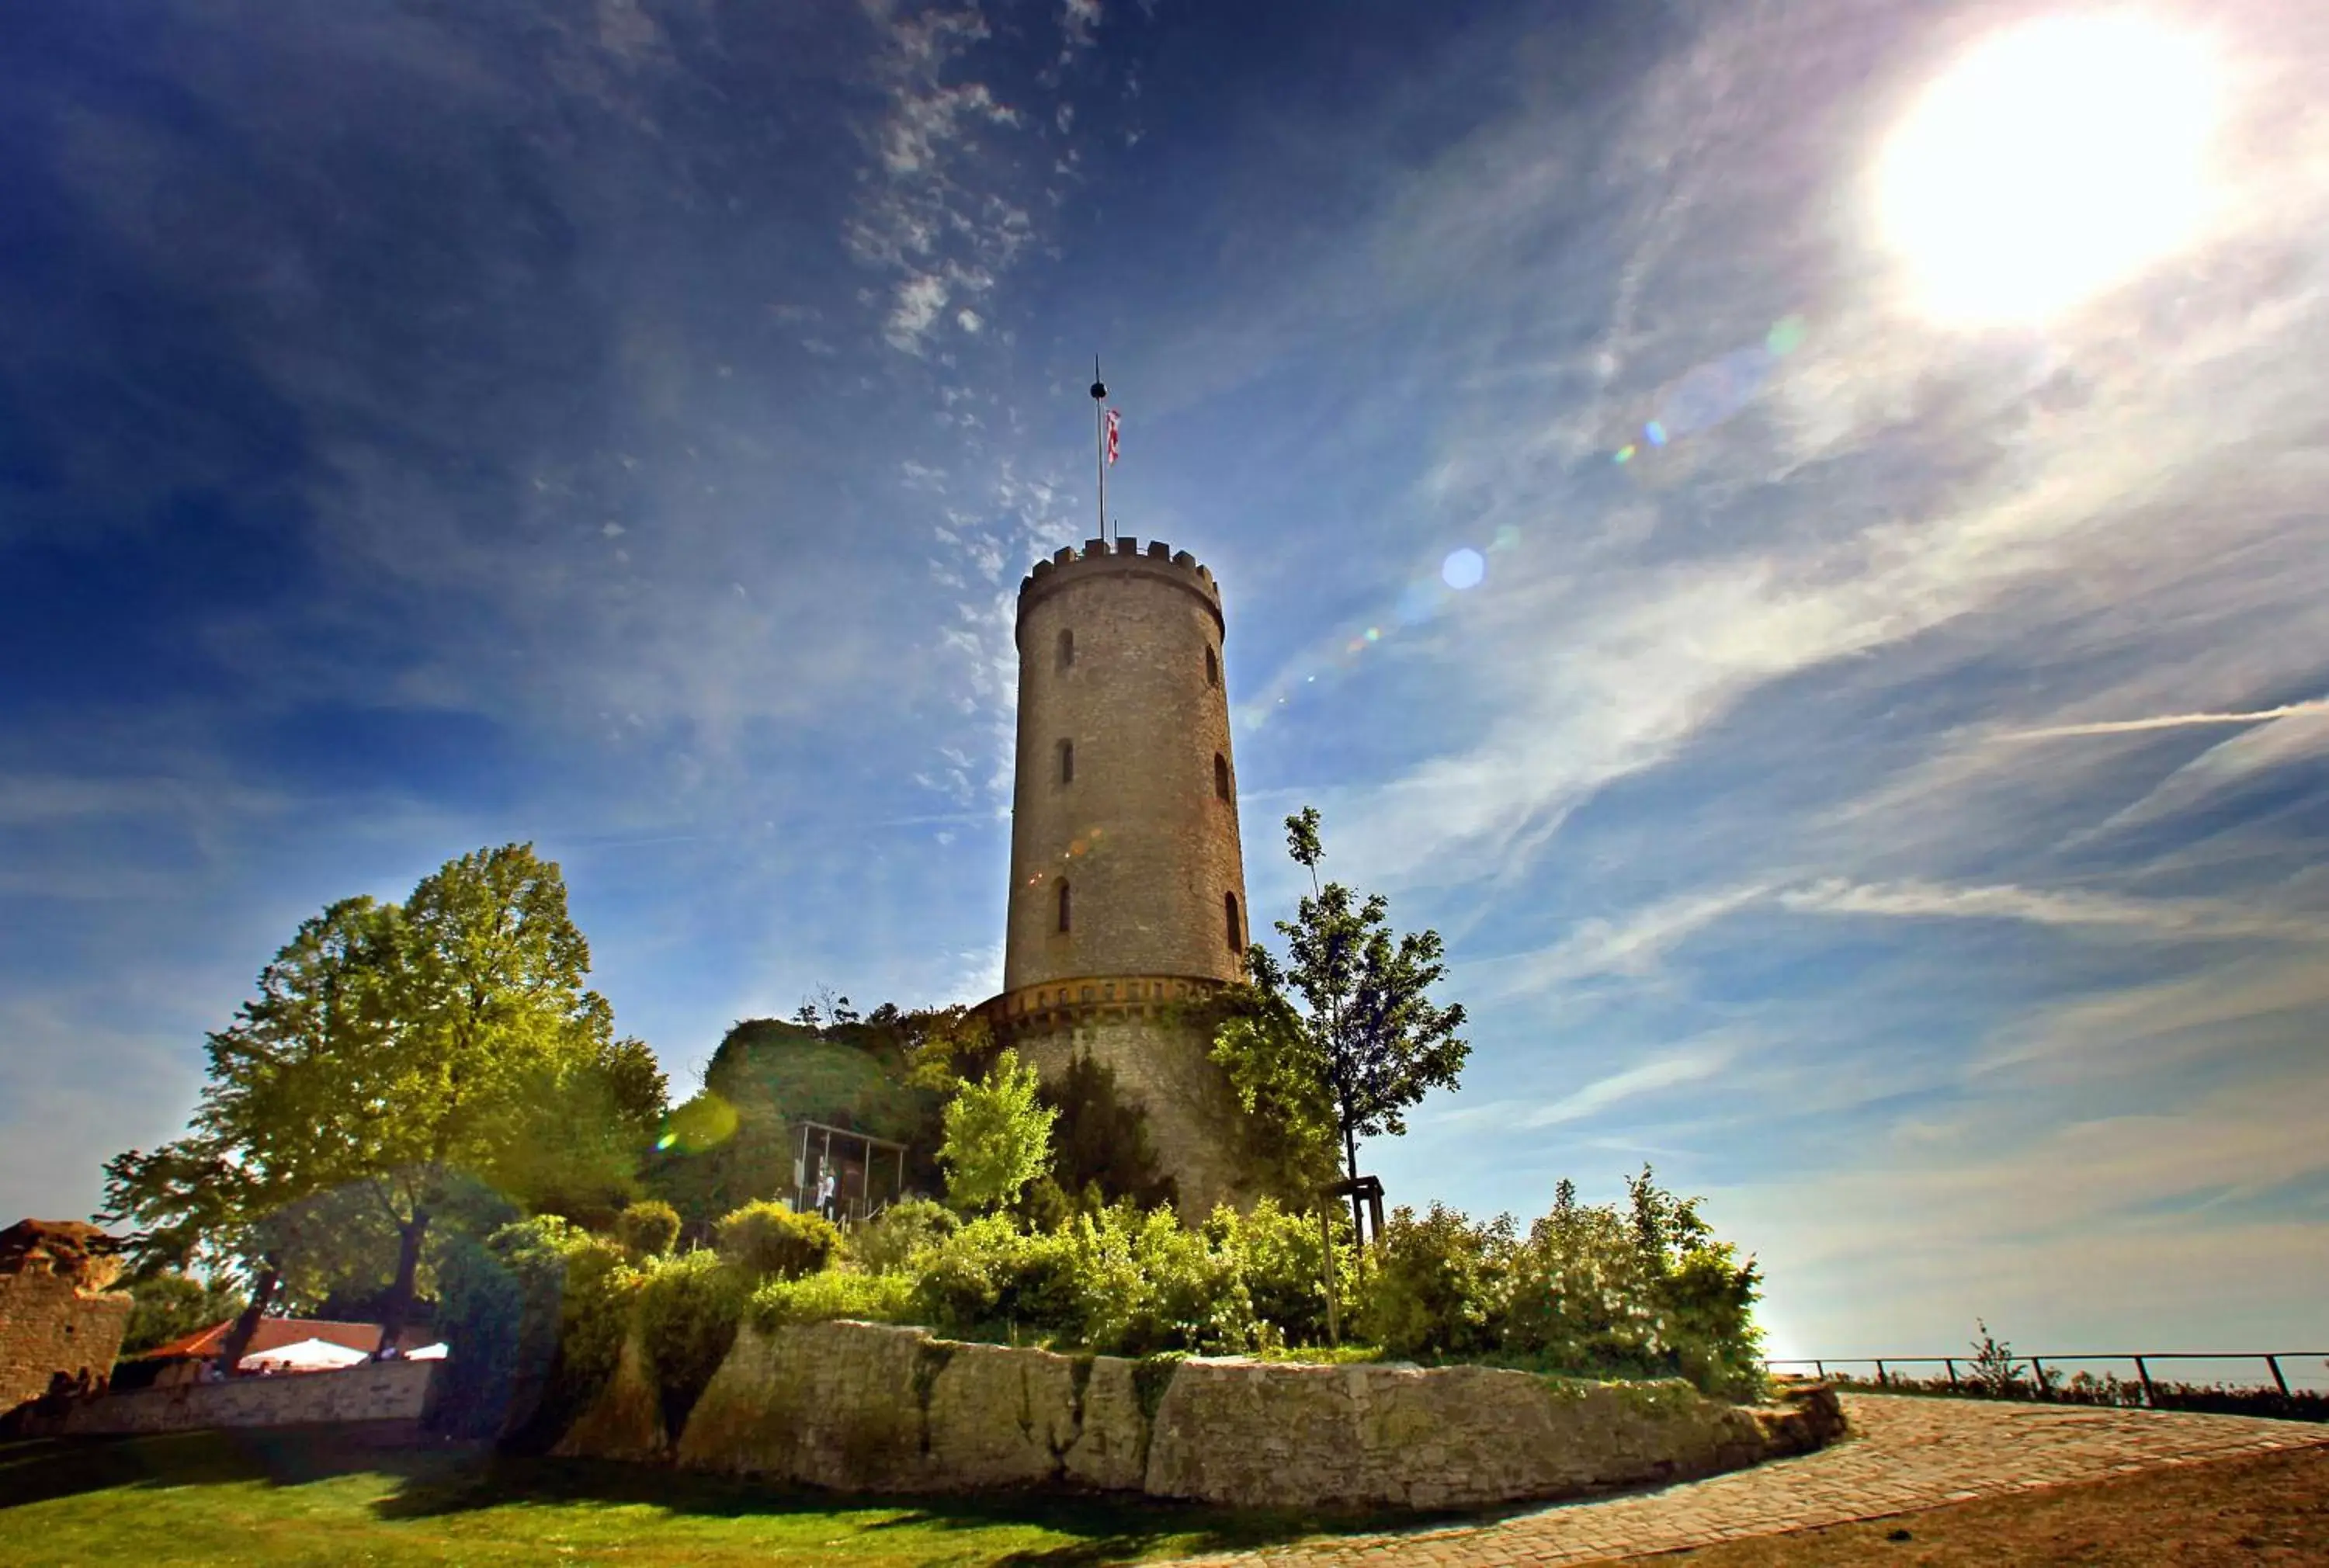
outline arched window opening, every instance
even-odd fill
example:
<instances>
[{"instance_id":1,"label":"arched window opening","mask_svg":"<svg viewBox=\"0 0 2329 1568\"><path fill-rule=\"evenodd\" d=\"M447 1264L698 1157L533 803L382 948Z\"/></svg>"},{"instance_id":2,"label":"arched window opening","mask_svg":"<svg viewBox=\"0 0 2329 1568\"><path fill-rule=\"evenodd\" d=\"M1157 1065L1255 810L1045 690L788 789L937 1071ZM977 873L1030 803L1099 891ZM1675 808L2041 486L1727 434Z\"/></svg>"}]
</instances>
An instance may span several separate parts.
<instances>
[{"instance_id":1,"label":"arched window opening","mask_svg":"<svg viewBox=\"0 0 2329 1568\"><path fill-rule=\"evenodd\" d=\"M1231 799L1231 775L1229 766L1224 756L1217 753L1213 759L1214 782L1217 797L1225 802Z\"/></svg>"},{"instance_id":2,"label":"arched window opening","mask_svg":"<svg viewBox=\"0 0 2329 1568\"><path fill-rule=\"evenodd\" d=\"M1218 686L1220 677L1218 654L1209 643L1205 649L1206 675L1208 686Z\"/></svg>"},{"instance_id":3,"label":"arched window opening","mask_svg":"<svg viewBox=\"0 0 2329 1568\"><path fill-rule=\"evenodd\" d=\"M1243 951L1243 934L1237 895L1232 891L1224 894L1225 931L1228 950L1234 955Z\"/></svg>"},{"instance_id":4,"label":"arched window opening","mask_svg":"<svg viewBox=\"0 0 2329 1568\"><path fill-rule=\"evenodd\" d=\"M1057 643L1057 667L1063 671L1070 667L1074 661L1074 643L1072 630L1064 628L1059 634Z\"/></svg>"},{"instance_id":5,"label":"arched window opening","mask_svg":"<svg viewBox=\"0 0 2329 1568\"><path fill-rule=\"evenodd\" d=\"M1057 930L1061 933L1067 933L1070 931L1071 910L1070 887L1064 879L1057 884Z\"/></svg>"},{"instance_id":6,"label":"arched window opening","mask_svg":"<svg viewBox=\"0 0 2329 1568\"><path fill-rule=\"evenodd\" d=\"M1060 783L1064 785L1073 783L1074 774L1074 748L1072 740L1062 739L1059 744L1059 774Z\"/></svg>"}]
</instances>

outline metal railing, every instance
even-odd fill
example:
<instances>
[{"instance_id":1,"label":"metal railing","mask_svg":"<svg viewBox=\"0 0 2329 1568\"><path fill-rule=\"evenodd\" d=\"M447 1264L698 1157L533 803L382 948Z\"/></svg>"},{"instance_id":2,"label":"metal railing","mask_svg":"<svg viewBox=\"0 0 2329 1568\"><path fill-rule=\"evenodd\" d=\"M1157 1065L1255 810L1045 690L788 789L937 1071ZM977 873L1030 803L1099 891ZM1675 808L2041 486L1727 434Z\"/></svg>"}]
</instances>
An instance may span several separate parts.
<instances>
[{"instance_id":1,"label":"metal railing","mask_svg":"<svg viewBox=\"0 0 2329 1568\"><path fill-rule=\"evenodd\" d=\"M2133 1362L2147 1406L2158 1407L2158 1394L2149 1369L2150 1362L2182 1361L2263 1361L2283 1399L2292 1395L2282 1365L2283 1360L2319 1359L2329 1364L2329 1352L2253 1351L2225 1353L2178 1352L2116 1353L2062 1353L2012 1356L2004 1362L2008 1369L2025 1363L2031 1366L2034 1386L2041 1398L2051 1390L2047 1365L2088 1362ZM1921 1365L1944 1366L1952 1391L1962 1388L1957 1364L1980 1365L1976 1357L1846 1357L1764 1359L1766 1371L1787 1366L1811 1366L1819 1377L1827 1377L1827 1366L1874 1365L1879 1386L1891 1385L1890 1367Z\"/></svg>"}]
</instances>

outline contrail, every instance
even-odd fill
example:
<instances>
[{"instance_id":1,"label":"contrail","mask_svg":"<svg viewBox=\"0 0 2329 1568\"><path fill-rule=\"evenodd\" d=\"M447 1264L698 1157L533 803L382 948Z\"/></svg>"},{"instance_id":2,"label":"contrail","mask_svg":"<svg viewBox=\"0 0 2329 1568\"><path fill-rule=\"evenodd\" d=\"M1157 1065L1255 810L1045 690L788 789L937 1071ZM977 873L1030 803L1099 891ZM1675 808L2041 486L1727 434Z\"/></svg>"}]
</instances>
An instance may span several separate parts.
<instances>
[{"instance_id":1,"label":"contrail","mask_svg":"<svg viewBox=\"0 0 2329 1568\"><path fill-rule=\"evenodd\" d=\"M2060 726L2002 734L1997 739L2025 740L2128 733L2203 725L2246 725L2296 716L2329 715L2329 699L2307 700L2268 709L2247 712L2173 714L2133 719Z\"/></svg>"}]
</instances>

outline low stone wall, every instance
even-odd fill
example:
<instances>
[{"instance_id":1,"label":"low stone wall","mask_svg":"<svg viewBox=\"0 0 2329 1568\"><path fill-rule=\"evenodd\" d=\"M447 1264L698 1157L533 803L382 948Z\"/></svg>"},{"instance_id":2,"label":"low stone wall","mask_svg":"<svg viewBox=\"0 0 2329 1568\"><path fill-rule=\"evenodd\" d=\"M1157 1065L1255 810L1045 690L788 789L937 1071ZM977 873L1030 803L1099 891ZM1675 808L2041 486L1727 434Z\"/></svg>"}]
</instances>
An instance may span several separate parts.
<instances>
[{"instance_id":1,"label":"low stone wall","mask_svg":"<svg viewBox=\"0 0 2329 1568\"><path fill-rule=\"evenodd\" d=\"M1234 1359L1142 1362L943 1341L919 1329L836 1322L756 1332L748 1324L674 1441L666 1433L635 1346L608 1391L560 1445L570 1455L649 1460L668 1452L680 1466L866 1492L940 1492L1056 1484L1243 1506L1444 1508L1578 1496L1612 1488L1712 1473L1819 1447L1843 1433L1841 1406L1825 1385L1795 1390L1780 1406L1735 1407L1705 1399L1682 1382L1603 1385L1472 1366L1424 1369L1404 1365L1314 1366Z\"/></svg>"},{"instance_id":2,"label":"low stone wall","mask_svg":"<svg viewBox=\"0 0 2329 1568\"><path fill-rule=\"evenodd\" d=\"M426 1412L437 1363L391 1361L327 1372L234 1378L222 1383L186 1385L136 1391L71 1402L55 1417L36 1412L27 1431L47 1435L83 1436L157 1432L201 1429L262 1427L322 1422L360 1422L420 1420Z\"/></svg>"}]
</instances>

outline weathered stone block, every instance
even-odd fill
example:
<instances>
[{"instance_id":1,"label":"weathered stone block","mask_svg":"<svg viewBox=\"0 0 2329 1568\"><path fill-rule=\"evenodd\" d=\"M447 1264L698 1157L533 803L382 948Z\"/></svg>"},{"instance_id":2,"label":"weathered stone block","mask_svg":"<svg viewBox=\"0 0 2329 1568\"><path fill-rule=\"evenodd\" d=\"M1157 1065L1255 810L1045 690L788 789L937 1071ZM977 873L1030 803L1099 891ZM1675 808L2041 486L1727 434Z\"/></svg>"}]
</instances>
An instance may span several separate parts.
<instances>
[{"instance_id":1,"label":"weathered stone block","mask_svg":"<svg viewBox=\"0 0 2329 1568\"><path fill-rule=\"evenodd\" d=\"M1091 1361L1082 1396L1079 1433L1064 1455L1064 1477L1078 1485L1103 1490L1137 1490L1143 1488L1148 1457L1149 1423L1142 1406L1135 1377L1136 1362L1119 1357L1100 1356Z\"/></svg>"},{"instance_id":2,"label":"weathered stone block","mask_svg":"<svg viewBox=\"0 0 2329 1568\"><path fill-rule=\"evenodd\" d=\"M659 1392L648 1368L644 1346L636 1330L625 1338L615 1370L607 1385L552 1451L557 1455L642 1461L665 1459L671 1451Z\"/></svg>"},{"instance_id":3,"label":"weathered stone block","mask_svg":"<svg viewBox=\"0 0 2329 1568\"><path fill-rule=\"evenodd\" d=\"M1039 1350L1018 1350L993 1345L948 1345L948 1357L931 1386L927 1410L927 1450L931 1483L947 1488L1033 1485L1060 1479L1063 1455L1078 1436L1074 1365L1070 1357Z\"/></svg>"},{"instance_id":4,"label":"weathered stone block","mask_svg":"<svg viewBox=\"0 0 2329 1568\"><path fill-rule=\"evenodd\" d=\"M736 1473L759 1473L846 1490L883 1491L926 1489L936 1484L927 1456L926 1404L945 1360L926 1329L844 1322L784 1328L764 1336L747 1324L687 1422L677 1448L678 1462L687 1467Z\"/></svg>"}]
</instances>

